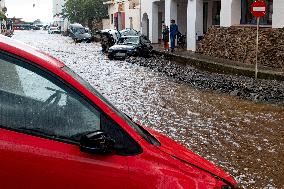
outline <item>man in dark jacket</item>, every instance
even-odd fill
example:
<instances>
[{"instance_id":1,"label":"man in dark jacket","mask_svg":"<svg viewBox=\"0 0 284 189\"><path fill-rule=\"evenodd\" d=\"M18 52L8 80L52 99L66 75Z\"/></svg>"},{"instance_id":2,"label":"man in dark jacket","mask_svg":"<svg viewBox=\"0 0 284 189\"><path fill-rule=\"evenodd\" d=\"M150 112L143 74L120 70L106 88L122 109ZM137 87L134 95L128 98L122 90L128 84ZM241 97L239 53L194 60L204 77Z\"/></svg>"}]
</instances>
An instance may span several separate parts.
<instances>
[{"instance_id":1,"label":"man in dark jacket","mask_svg":"<svg viewBox=\"0 0 284 189\"><path fill-rule=\"evenodd\" d=\"M178 33L178 27L176 23L175 25L175 20L171 20L170 31L171 48L171 52L173 52L175 48L175 43L176 37Z\"/></svg>"}]
</instances>

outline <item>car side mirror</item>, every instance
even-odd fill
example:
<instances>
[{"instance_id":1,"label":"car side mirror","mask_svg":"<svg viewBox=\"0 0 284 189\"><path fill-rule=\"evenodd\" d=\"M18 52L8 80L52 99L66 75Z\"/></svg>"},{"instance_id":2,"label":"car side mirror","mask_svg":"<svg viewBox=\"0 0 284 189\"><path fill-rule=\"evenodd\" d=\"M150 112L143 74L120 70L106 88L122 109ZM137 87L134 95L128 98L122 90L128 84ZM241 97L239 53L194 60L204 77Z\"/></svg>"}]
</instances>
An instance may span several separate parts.
<instances>
[{"instance_id":1,"label":"car side mirror","mask_svg":"<svg viewBox=\"0 0 284 189\"><path fill-rule=\"evenodd\" d=\"M112 138L102 131L97 131L85 135L81 137L80 142L80 150L83 152L95 154L100 154L104 155L109 154L114 151L114 148L115 142Z\"/></svg>"}]
</instances>

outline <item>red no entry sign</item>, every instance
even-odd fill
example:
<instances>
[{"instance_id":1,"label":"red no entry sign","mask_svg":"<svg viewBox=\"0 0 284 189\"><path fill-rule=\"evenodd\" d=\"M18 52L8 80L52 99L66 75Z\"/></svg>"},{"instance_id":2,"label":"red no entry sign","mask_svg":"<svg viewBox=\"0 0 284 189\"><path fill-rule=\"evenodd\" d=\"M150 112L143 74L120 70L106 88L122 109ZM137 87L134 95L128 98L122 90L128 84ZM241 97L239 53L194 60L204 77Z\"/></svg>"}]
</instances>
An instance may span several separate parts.
<instances>
[{"instance_id":1,"label":"red no entry sign","mask_svg":"<svg viewBox=\"0 0 284 189\"><path fill-rule=\"evenodd\" d=\"M253 16L258 17L262 17L266 15L267 7L266 3L264 2L266 1L256 1L252 3L251 8L251 14L252 12Z\"/></svg>"}]
</instances>

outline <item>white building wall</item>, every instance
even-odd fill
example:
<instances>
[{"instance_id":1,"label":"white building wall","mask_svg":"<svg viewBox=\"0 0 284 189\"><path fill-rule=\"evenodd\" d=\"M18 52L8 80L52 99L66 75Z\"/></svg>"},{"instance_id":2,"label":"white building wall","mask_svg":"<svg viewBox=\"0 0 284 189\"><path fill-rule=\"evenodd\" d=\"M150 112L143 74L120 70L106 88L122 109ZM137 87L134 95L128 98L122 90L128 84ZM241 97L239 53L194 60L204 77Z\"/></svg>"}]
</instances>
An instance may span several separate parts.
<instances>
[{"instance_id":1,"label":"white building wall","mask_svg":"<svg viewBox=\"0 0 284 189\"><path fill-rule=\"evenodd\" d=\"M103 28L104 29L110 29L110 20L108 19L104 19L102 20Z\"/></svg>"},{"instance_id":2,"label":"white building wall","mask_svg":"<svg viewBox=\"0 0 284 189\"><path fill-rule=\"evenodd\" d=\"M3 7L4 9L5 5L5 0L1 0L0 3L0 5L1 11Z\"/></svg>"},{"instance_id":3,"label":"white building wall","mask_svg":"<svg viewBox=\"0 0 284 189\"><path fill-rule=\"evenodd\" d=\"M177 0L165 0L165 6L164 18L165 24L169 26L171 18L176 20L180 30L183 33L187 33L187 49L194 51L196 50L196 37L203 34L203 2L208 2L208 15L207 26L210 27L213 22L212 14L213 0L187 0L187 6L183 5L177 6ZM221 0L220 26L225 27L229 27L235 25L239 25L241 20L241 0ZM158 16L157 17L158 12L157 3L153 2L161 2L158 0L141 0L141 14L147 13L149 20L149 39L154 43L158 42L157 33L156 35L157 30ZM284 28L284 0L273 0L273 5L272 28ZM183 15L184 9L187 9L187 16ZM187 25L185 29L185 25Z\"/></svg>"},{"instance_id":4,"label":"white building wall","mask_svg":"<svg viewBox=\"0 0 284 189\"><path fill-rule=\"evenodd\" d=\"M136 30L136 31L140 31L141 30L140 21L140 12L139 5L136 6L135 9L129 9L129 1L125 3L125 27L127 28L131 28L131 17L132 19L132 28Z\"/></svg>"},{"instance_id":5,"label":"white building wall","mask_svg":"<svg viewBox=\"0 0 284 189\"><path fill-rule=\"evenodd\" d=\"M140 31L141 30L140 21L140 12L139 1L133 0L132 1L136 2L135 5L136 5L135 7L130 9L130 1L125 1L124 3L125 21L125 28L131 28L131 25L134 30ZM114 14L118 12L118 2L122 2L114 0L113 3L108 4L108 10L109 20L109 24L108 24L110 29L117 29L115 28L115 24L114 17L113 19ZM131 22L131 17L132 19L132 25Z\"/></svg>"},{"instance_id":6,"label":"white building wall","mask_svg":"<svg viewBox=\"0 0 284 189\"><path fill-rule=\"evenodd\" d=\"M178 9L176 0L165 0L165 24L168 26L170 26L172 18L174 20L175 20L177 25L179 24L177 18L177 10L178 12L177 7Z\"/></svg>"},{"instance_id":7,"label":"white building wall","mask_svg":"<svg viewBox=\"0 0 284 189\"><path fill-rule=\"evenodd\" d=\"M153 41L153 34L152 30L153 32L152 26L153 20L152 22L153 18L152 12L153 8L152 3L156 1L157 0L141 0L141 16L142 14L141 23L142 21L143 15L146 14L148 15L149 23L149 29L148 27L149 33L149 39L152 43ZM145 34L146 36L147 31L142 29L144 35ZM144 26L146 26L146 23L143 23Z\"/></svg>"},{"instance_id":8,"label":"white building wall","mask_svg":"<svg viewBox=\"0 0 284 189\"><path fill-rule=\"evenodd\" d=\"M227 27L233 26L234 25L238 25L240 24L241 16L241 0L221 0L221 5L220 22L220 26Z\"/></svg>"},{"instance_id":9,"label":"white building wall","mask_svg":"<svg viewBox=\"0 0 284 189\"><path fill-rule=\"evenodd\" d=\"M118 5L116 4L110 4L108 7L109 22L108 26L109 24L109 29L116 29L115 26L114 15L117 11L118 9Z\"/></svg>"},{"instance_id":10,"label":"white building wall","mask_svg":"<svg viewBox=\"0 0 284 189\"><path fill-rule=\"evenodd\" d=\"M63 19L61 14L62 12L62 10L65 4L66 0L53 0L53 18L54 24L59 26L61 27L61 31L67 31L68 29L69 23L68 19Z\"/></svg>"},{"instance_id":11,"label":"white building wall","mask_svg":"<svg viewBox=\"0 0 284 189\"><path fill-rule=\"evenodd\" d=\"M272 27L275 28L283 28L284 26L284 0L274 0L273 3L273 8L272 23Z\"/></svg>"},{"instance_id":12,"label":"white building wall","mask_svg":"<svg viewBox=\"0 0 284 189\"><path fill-rule=\"evenodd\" d=\"M196 49L196 32L198 27L197 24L198 10L197 8L199 7L197 2L201 0L194 0L192 1L188 1L187 12L187 49L190 50L195 51Z\"/></svg>"},{"instance_id":13,"label":"white building wall","mask_svg":"<svg viewBox=\"0 0 284 189\"><path fill-rule=\"evenodd\" d=\"M62 13L63 6L65 5L65 0L53 0L53 15L54 15Z\"/></svg>"},{"instance_id":14,"label":"white building wall","mask_svg":"<svg viewBox=\"0 0 284 189\"><path fill-rule=\"evenodd\" d=\"M159 8L157 3L155 2L153 2L152 5L152 19L150 19L150 36L152 33L152 39L149 39L153 42L151 43L158 43L159 35L159 29L158 12Z\"/></svg>"}]
</instances>

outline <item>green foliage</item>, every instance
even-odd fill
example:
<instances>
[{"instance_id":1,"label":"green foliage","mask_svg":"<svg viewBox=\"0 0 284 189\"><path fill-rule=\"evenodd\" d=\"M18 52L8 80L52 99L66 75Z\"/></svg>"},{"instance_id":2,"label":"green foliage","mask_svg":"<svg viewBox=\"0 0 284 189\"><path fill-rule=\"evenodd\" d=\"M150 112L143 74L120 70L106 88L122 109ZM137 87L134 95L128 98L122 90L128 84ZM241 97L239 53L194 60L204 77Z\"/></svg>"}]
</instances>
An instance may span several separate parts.
<instances>
[{"instance_id":1,"label":"green foliage","mask_svg":"<svg viewBox=\"0 0 284 189\"><path fill-rule=\"evenodd\" d=\"M83 24L88 23L91 21L98 21L106 17L107 15L107 6L103 4L103 0L67 0L67 1L63 10L63 17L69 18L70 22L75 22Z\"/></svg>"},{"instance_id":2,"label":"green foliage","mask_svg":"<svg viewBox=\"0 0 284 189\"><path fill-rule=\"evenodd\" d=\"M5 13L7 13L7 7L4 7L3 9L2 7L2 11Z\"/></svg>"},{"instance_id":3,"label":"green foliage","mask_svg":"<svg viewBox=\"0 0 284 189\"><path fill-rule=\"evenodd\" d=\"M5 14L1 11L0 12L0 21L6 20L7 18Z\"/></svg>"}]
</instances>

